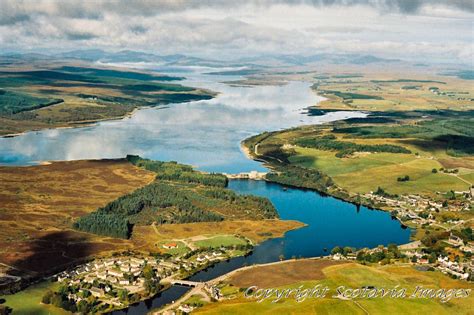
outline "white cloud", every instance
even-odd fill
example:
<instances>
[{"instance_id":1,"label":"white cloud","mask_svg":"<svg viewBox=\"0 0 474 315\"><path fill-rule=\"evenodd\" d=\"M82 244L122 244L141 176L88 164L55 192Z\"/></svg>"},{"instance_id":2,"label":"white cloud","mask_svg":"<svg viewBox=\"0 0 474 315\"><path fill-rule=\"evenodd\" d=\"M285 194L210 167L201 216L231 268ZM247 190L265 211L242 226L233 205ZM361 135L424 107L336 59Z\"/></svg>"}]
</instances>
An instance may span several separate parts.
<instances>
[{"instance_id":1,"label":"white cloud","mask_svg":"<svg viewBox=\"0 0 474 315\"><path fill-rule=\"evenodd\" d=\"M249 54L270 53L307 54L325 52L352 52L376 54L383 56L401 58L428 58L441 59L458 58L466 62L471 62L473 37L472 23L474 16L471 1L434 1L335 0L244 1L233 3L224 0L204 1L178 0L144 1L104 1L0 0L0 45L5 49L13 50L28 49L46 49L67 50L80 48L131 49L143 50L160 54L179 53L218 57L244 56Z\"/></svg>"}]
</instances>

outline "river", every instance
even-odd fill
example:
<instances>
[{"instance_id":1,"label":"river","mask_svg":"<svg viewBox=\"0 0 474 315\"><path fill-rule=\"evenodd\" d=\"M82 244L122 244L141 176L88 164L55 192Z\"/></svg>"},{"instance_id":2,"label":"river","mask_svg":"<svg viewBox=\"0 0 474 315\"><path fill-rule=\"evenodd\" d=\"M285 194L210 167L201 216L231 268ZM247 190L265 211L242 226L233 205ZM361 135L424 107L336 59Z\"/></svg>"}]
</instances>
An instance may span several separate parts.
<instances>
[{"instance_id":1,"label":"river","mask_svg":"<svg viewBox=\"0 0 474 315\"><path fill-rule=\"evenodd\" d=\"M244 138L265 131L277 130L305 124L314 124L352 117L366 117L362 112L336 112L320 116L308 116L303 113L305 108L322 99L310 90L310 83L294 81L282 86L233 87L218 82L235 78L192 73L187 73L188 79L182 84L207 88L220 93L213 100L171 105L167 107L142 109L135 112L131 117L119 120L102 122L81 128L57 129L29 132L13 138L0 138L0 165L31 165L42 161L113 158L123 157L127 154L136 154L146 158L161 160L174 160L192 165L206 171L234 173L266 170L261 164L246 157L240 149L240 143ZM242 194L253 194L268 197L275 206L282 219L297 220L307 224L304 228L287 232L284 237L269 240L256 247L250 256L233 258L228 262L222 262L191 277L192 280L206 281L247 264L264 263L278 260L280 255L287 257L310 257L324 255L335 246L372 247L393 243L400 244L409 241L410 230L403 227L387 213L356 206L334 198L320 195L316 192L293 188L285 188L281 185L262 181L232 180L228 187ZM174 287L149 300L130 307L127 314L141 314L179 298L188 288ZM123 310L114 314L125 314Z\"/></svg>"}]
</instances>

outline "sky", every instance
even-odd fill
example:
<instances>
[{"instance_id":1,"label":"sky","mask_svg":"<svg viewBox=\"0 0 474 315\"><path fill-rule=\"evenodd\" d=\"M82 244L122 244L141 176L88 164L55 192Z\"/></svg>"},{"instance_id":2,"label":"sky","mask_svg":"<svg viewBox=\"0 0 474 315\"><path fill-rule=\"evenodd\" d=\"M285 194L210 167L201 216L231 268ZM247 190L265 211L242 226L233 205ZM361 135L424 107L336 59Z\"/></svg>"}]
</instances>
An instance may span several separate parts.
<instances>
[{"instance_id":1,"label":"sky","mask_svg":"<svg viewBox=\"0 0 474 315\"><path fill-rule=\"evenodd\" d=\"M470 0L257 0L141 0L137 1L107 0L60 1L48 0L0 0L0 51L57 52L78 49L100 49L115 51L127 49L162 54L184 54L217 59L236 59L241 57L271 54L296 54L307 55L323 53L346 53L371 54L377 57L456 62L473 64L474 38L474 1Z\"/></svg>"}]
</instances>

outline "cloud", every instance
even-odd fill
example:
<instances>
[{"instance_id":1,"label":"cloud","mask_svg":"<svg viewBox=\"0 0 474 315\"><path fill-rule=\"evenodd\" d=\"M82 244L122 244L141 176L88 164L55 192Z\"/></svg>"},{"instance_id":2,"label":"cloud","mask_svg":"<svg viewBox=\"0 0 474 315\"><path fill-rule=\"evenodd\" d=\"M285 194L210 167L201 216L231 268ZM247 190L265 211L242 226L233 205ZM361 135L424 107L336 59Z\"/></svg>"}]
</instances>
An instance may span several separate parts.
<instances>
[{"instance_id":1,"label":"cloud","mask_svg":"<svg viewBox=\"0 0 474 315\"><path fill-rule=\"evenodd\" d=\"M105 13L116 14L124 16L155 16L172 12L180 12L198 9L217 9L232 10L233 8L249 6L268 7L275 5L326 7L337 6L345 7L362 6L372 8L384 13L393 12L399 12L409 14L417 13L426 6L439 6L472 13L474 9L474 2L470 0L353 0L242 0L238 1L218 0L136 0L132 2L125 0L78 1L42 0L0 0L0 25L17 23L35 15L59 16L68 18L101 19Z\"/></svg>"},{"instance_id":2,"label":"cloud","mask_svg":"<svg viewBox=\"0 0 474 315\"><path fill-rule=\"evenodd\" d=\"M84 1L26 0L0 0L0 47L12 50L47 50L52 48L66 50L77 49L77 41L81 43L81 48L100 48L112 50L128 49L149 51L160 54L193 54L204 57L227 58L258 54L278 53L287 54L313 54L323 52L358 52L398 58L408 55L415 58L461 58L469 63L472 58L472 32L473 6L471 1L457 0L450 1L394 0L247 0L238 1L216 0L138 0L133 2L122 0Z\"/></svg>"}]
</instances>

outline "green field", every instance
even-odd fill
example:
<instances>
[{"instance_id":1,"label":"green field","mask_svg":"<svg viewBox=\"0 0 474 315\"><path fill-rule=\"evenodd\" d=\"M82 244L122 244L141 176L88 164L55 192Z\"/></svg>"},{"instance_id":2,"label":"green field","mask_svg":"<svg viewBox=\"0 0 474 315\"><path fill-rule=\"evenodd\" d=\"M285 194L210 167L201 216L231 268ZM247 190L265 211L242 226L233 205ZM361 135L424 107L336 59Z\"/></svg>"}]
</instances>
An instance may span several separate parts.
<instances>
[{"instance_id":1,"label":"green field","mask_svg":"<svg viewBox=\"0 0 474 315\"><path fill-rule=\"evenodd\" d=\"M1 297L6 300L5 305L13 309L13 314L24 315L59 315L70 314L70 313L62 309L49 305L42 304L41 299L48 290L56 290L60 284L56 282L52 282L44 281L31 286L24 290L14 294Z\"/></svg>"},{"instance_id":2,"label":"green field","mask_svg":"<svg viewBox=\"0 0 474 315\"><path fill-rule=\"evenodd\" d=\"M318 126L306 126L270 133L266 133L247 139L244 143L257 158L266 160L281 173L298 167L302 170L318 171L330 177L334 184L351 194L361 194L376 190L379 186L392 194L415 194L438 197L449 191L467 191L474 182L474 135L470 127L474 122L474 118L468 113L461 119L453 112L445 116L416 121L407 113L407 117L403 114L375 117L366 121L358 119ZM300 186L301 177L292 181L286 179L285 184ZM324 187L315 185L306 187L325 191ZM282 176L271 175L271 179L278 181ZM399 181L399 178L408 177L408 181ZM258 143L258 154L255 154L255 147ZM401 121L394 123L389 117Z\"/></svg>"},{"instance_id":3,"label":"green field","mask_svg":"<svg viewBox=\"0 0 474 315\"><path fill-rule=\"evenodd\" d=\"M443 304L439 299L409 298L398 299L394 298L374 298L374 299L360 298L353 300L342 300L331 297L336 294L336 288L343 285L347 288L359 288L365 286L373 286L377 288L385 288L389 289L398 286L407 290L407 296L411 295L417 285L432 289L446 288L473 288L472 284L451 279L439 272L420 272L409 266L377 266L371 267L350 263L322 268L323 279L298 282L283 286L278 286L278 279L274 287L281 288L297 288L302 285L310 289L317 285L328 286L330 290L325 298L308 298L301 302L296 302L294 298L283 299L273 304L270 299L260 302L245 298L242 291L238 290L238 286L232 285L233 279L226 281L224 292L232 299L224 299L220 302L207 304L194 312L198 314L336 314L456 314L471 314L471 306L474 301L472 294L467 298L453 299ZM253 278L258 279L259 268L254 268L243 272L247 278ZM271 269L265 273L271 275ZM236 281L242 275L237 274Z\"/></svg>"},{"instance_id":4,"label":"green field","mask_svg":"<svg viewBox=\"0 0 474 315\"><path fill-rule=\"evenodd\" d=\"M163 241L165 242L160 242L155 245L161 250L168 254L175 255L180 255L184 254L190 250L185 244L185 243L178 241ZM164 248L163 245L168 244L170 243L174 243L177 244L177 247L168 249Z\"/></svg>"},{"instance_id":5,"label":"green field","mask_svg":"<svg viewBox=\"0 0 474 315\"><path fill-rule=\"evenodd\" d=\"M417 110L451 110L466 111L474 109L474 90L469 80L472 76L472 72L467 71L445 75L431 75L427 73L407 73L407 78L399 79L398 74L390 73L389 69L374 72L364 69L364 76L353 76L349 79L345 77L339 77L333 73L321 74L315 77L313 89L328 98L313 108L317 110L345 110L386 111L403 112Z\"/></svg>"},{"instance_id":6,"label":"green field","mask_svg":"<svg viewBox=\"0 0 474 315\"><path fill-rule=\"evenodd\" d=\"M445 192L451 190L460 191L468 189L470 185L455 176L441 172L432 173L433 168L438 169L444 166L429 155L418 157L412 154L372 153L349 158L335 158L334 152L303 148L295 148L296 154L290 158L291 163L305 167L318 169L331 176L337 185L349 191L359 193L365 193L376 190L379 185L391 193L400 194L409 192L420 194L431 195L438 191ZM411 181L399 183L396 178L409 175ZM470 173L462 177L470 178L474 174L474 170L466 170ZM418 150L421 154L425 152Z\"/></svg>"},{"instance_id":7,"label":"green field","mask_svg":"<svg viewBox=\"0 0 474 315\"><path fill-rule=\"evenodd\" d=\"M247 243L246 241L241 238L231 235L221 235L203 240L197 241L195 243L198 247L207 248L218 248L223 247L221 246L227 247L235 245L246 245Z\"/></svg>"}]
</instances>

